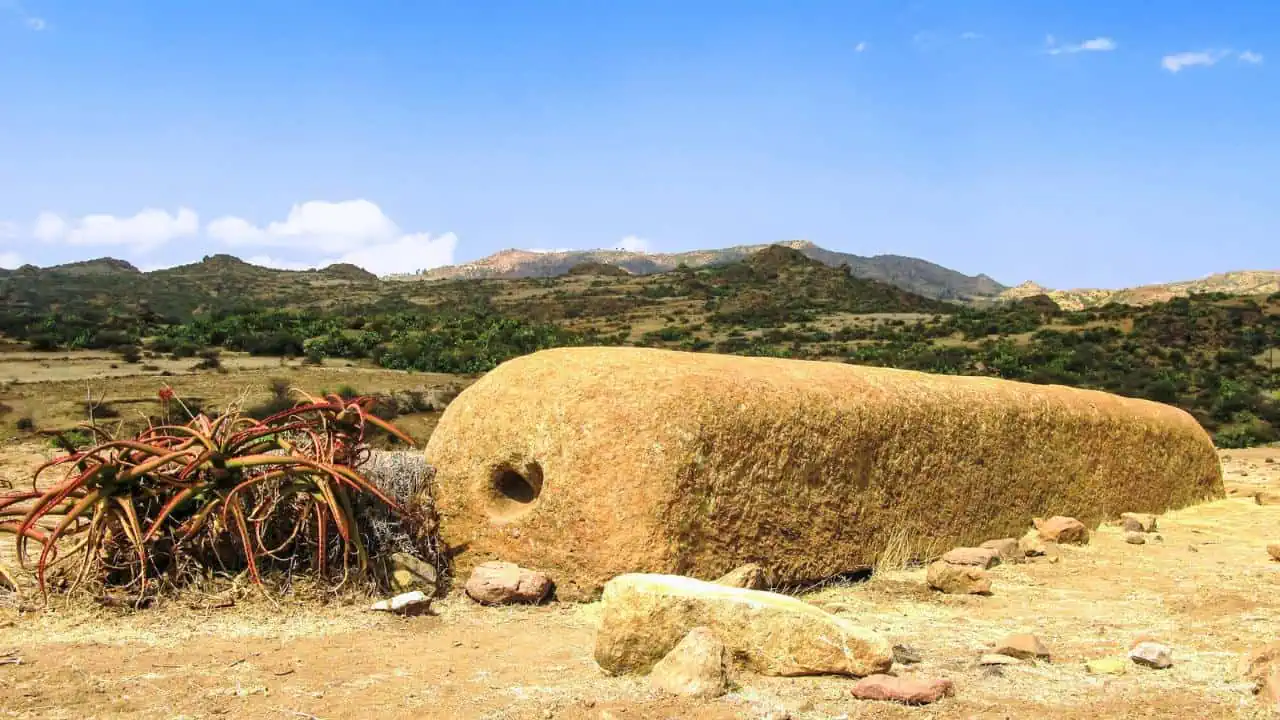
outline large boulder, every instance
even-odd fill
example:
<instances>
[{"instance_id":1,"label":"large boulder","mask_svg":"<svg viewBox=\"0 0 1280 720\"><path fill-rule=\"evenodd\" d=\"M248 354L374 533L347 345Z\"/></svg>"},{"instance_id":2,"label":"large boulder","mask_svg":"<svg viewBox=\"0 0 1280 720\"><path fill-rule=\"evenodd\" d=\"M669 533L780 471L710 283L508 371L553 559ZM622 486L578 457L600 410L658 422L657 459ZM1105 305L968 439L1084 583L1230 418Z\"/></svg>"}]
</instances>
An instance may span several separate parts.
<instances>
[{"instance_id":1,"label":"large boulder","mask_svg":"<svg viewBox=\"0 0 1280 720\"><path fill-rule=\"evenodd\" d=\"M886 671L893 663L890 643L877 635L793 597L768 592L730 587L681 576L629 574L612 579L604 588L594 654L597 663L610 674L647 673L693 629L704 625L716 634L738 664L750 671L766 675L789 676L828 674L863 676Z\"/></svg>"},{"instance_id":2,"label":"large boulder","mask_svg":"<svg viewBox=\"0 0 1280 720\"><path fill-rule=\"evenodd\" d=\"M794 584L872 566L902 532L956 548L1018 533L1031 517L1062 513L1096 527L1116 509L1160 513L1223 494L1220 465L1210 438L1189 414L1167 405L1079 389L832 363L675 352L655 349L594 347L547 350L507 361L462 392L446 409L425 451L437 474L443 538L452 548L466 548L454 557L459 573L487 560L502 559L544 569L556 578L558 598L591 598L613 575L639 571L678 574L711 580L749 561L763 565L774 585Z\"/></svg>"}]
</instances>

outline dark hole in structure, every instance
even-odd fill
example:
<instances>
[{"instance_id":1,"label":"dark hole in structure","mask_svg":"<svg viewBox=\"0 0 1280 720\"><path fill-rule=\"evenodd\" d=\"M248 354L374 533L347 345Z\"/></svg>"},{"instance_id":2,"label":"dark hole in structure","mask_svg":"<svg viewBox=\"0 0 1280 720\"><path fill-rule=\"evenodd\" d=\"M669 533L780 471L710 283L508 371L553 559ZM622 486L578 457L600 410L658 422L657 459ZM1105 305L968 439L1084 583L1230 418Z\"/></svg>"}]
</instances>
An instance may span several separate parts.
<instances>
[{"instance_id":1,"label":"dark hole in structure","mask_svg":"<svg viewBox=\"0 0 1280 720\"><path fill-rule=\"evenodd\" d=\"M496 493L513 502L524 504L530 503L538 497L538 490L522 475L511 469L502 469L497 474L494 481L494 488Z\"/></svg>"},{"instance_id":2,"label":"dark hole in structure","mask_svg":"<svg viewBox=\"0 0 1280 720\"><path fill-rule=\"evenodd\" d=\"M499 519L509 519L520 515L531 508L539 497L542 487L541 467L536 463L531 463L524 468L524 473L507 465L494 470L490 487L490 511L492 516Z\"/></svg>"}]
</instances>

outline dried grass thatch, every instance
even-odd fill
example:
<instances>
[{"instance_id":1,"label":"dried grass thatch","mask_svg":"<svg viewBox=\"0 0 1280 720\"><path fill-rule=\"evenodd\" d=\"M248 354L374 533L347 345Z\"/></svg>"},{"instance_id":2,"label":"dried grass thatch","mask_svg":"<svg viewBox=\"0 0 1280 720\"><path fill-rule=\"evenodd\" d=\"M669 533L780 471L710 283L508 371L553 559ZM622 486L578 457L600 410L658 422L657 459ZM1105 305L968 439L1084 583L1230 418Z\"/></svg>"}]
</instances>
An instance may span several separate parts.
<instances>
[{"instance_id":1,"label":"dried grass thatch","mask_svg":"<svg viewBox=\"0 0 1280 720\"><path fill-rule=\"evenodd\" d=\"M676 573L711 579L747 561L767 567L772 583L799 583L871 565L902 533L940 547L1020 534L1036 515L1067 514L1094 525L1123 511L1159 512L1223 494L1221 472L1211 440L1189 415L1171 406L1078 389L836 364L622 348L576 348L540 352L505 363L462 393L447 409L426 451L436 469L444 539L462 549L461 566L496 557L552 571L562 596L590 596L611 576L632 571Z\"/></svg>"}]
</instances>

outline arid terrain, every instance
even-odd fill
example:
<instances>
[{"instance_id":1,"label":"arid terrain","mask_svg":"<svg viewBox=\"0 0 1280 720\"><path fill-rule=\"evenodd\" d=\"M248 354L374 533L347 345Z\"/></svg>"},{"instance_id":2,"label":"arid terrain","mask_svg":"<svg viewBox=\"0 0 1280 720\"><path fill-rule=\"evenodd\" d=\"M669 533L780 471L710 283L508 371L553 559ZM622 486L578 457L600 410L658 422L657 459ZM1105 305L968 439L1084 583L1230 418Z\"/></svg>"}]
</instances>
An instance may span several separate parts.
<instances>
[{"instance_id":1,"label":"arid terrain","mask_svg":"<svg viewBox=\"0 0 1280 720\"><path fill-rule=\"evenodd\" d=\"M1280 624L1280 563L1269 560L1265 549L1280 529L1280 505L1258 505L1251 492L1280 489L1280 449L1259 448L1222 452L1228 490L1237 496L1166 514L1147 545L1128 545L1118 527L1100 527L1087 547L1064 547L1058 563L1004 565L993 570L995 589L991 597L942 595L925 589L923 568L881 572L864 582L814 588L801 597L919 651L924 661L899 671L951 678L957 695L924 709L853 700L849 678L776 678L736 675L736 690L716 701L679 700L654 694L643 679L604 677L592 658L595 606L558 603L528 608L483 608L455 591L427 616L398 618L367 612L362 602L273 606L250 595L228 608L217 598L191 597L135 612L53 604L48 611L21 613L7 607L0 618L0 686L0 716L19 718L309 718L680 718L982 717L987 718L1263 717L1237 667L1248 650L1273 639ZM1134 639L1151 636L1173 647L1175 665L1164 672L1130 665L1120 677L1090 675L1083 664L1092 658L1123 657ZM977 665L978 657L1005 634L1034 631L1052 649L1052 662L988 668ZM4 476L17 477L49 450L28 443L5 447Z\"/></svg>"}]
</instances>

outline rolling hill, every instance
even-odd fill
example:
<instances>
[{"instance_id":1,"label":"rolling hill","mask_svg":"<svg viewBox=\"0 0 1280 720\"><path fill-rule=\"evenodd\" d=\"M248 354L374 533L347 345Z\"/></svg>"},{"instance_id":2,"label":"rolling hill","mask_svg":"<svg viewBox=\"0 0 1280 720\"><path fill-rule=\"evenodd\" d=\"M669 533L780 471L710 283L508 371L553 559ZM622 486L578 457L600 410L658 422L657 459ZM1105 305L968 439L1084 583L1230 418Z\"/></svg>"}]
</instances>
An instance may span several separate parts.
<instances>
[{"instance_id":1,"label":"rolling hill","mask_svg":"<svg viewBox=\"0 0 1280 720\"><path fill-rule=\"evenodd\" d=\"M442 280L557 277L568 273L571 268L586 263L598 263L616 266L638 275L662 273L684 266L695 268L736 262L775 245L790 248L831 267L848 265L854 277L883 282L926 297L948 300L989 299L997 296L1007 288L986 275L969 276L924 260L894 255L867 257L827 250L807 241L787 241L769 245L746 245L714 250L702 250L680 253L647 253L618 250L596 250L544 252L511 249L465 264L436 268L420 275L402 276L396 279Z\"/></svg>"},{"instance_id":2,"label":"rolling hill","mask_svg":"<svg viewBox=\"0 0 1280 720\"><path fill-rule=\"evenodd\" d=\"M1000 299L1015 300L1038 295L1047 295L1063 309L1071 311L1103 306L1109 303L1128 305L1148 305L1194 294L1223 293L1230 295L1269 295L1280 291L1280 271L1236 271L1211 275L1202 279L1149 285L1122 289L1092 289L1052 290L1029 281L1000 293Z\"/></svg>"}]
</instances>

